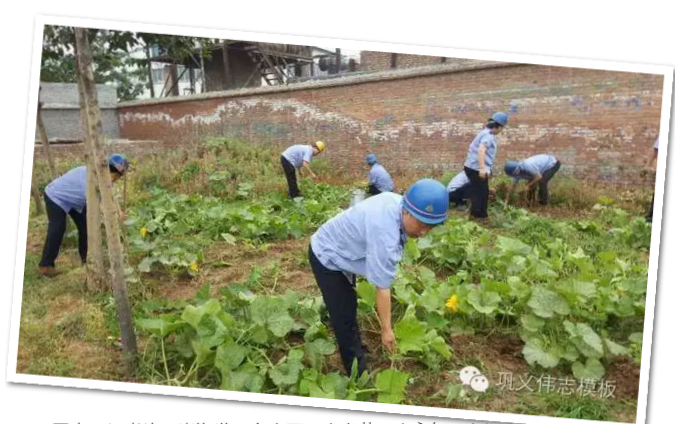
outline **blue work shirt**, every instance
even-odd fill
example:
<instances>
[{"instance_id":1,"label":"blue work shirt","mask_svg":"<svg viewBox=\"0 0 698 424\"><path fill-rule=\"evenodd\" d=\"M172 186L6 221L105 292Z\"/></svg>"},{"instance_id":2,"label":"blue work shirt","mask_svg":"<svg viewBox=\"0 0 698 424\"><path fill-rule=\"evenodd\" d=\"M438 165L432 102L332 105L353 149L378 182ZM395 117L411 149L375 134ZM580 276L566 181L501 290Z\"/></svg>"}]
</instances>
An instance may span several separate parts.
<instances>
[{"instance_id":1,"label":"blue work shirt","mask_svg":"<svg viewBox=\"0 0 698 424\"><path fill-rule=\"evenodd\" d=\"M491 129L485 128L479 133L477 135L471 143L469 149L467 157L464 166L475 170L479 170L479 164L478 155L479 147L482 145L486 146L485 162L486 172L491 174L491 170L497 151L497 140Z\"/></svg>"},{"instance_id":2,"label":"blue work shirt","mask_svg":"<svg viewBox=\"0 0 698 424\"><path fill-rule=\"evenodd\" d=\"M546 154L539 154L526 159L519 164L518 170L519 174L513 177L513 180L532 180L536 174L541 174L554 167L558 160L554 156Z\"/></svg>"},{"instance_id":3,"label":"blue work shirt","mask_svg":"<svg viewBox=\"0 0 698 424\"><path fill-rule=\"evenodd\" d=\"M452 192L469 183L469 179L468 178L464 171L462 171L451 179L447 187L448 191Z\"/></svg>"},{"instance_id":4,"label":"blue work shirt","mask_svg":"<svg viewBox=\"0 0 698 424\"><path fill-rule=\"evenodd\" d=\"M404 244L407 239L402 222L402 195L386 192L369 198L342 212L323 224L311 238L311 247L318 260L328 269L342 272L350 278L353 274L361 275L374 285L383 288L389 288L394 278L398 263L402 257Z\"/></svg>"},{"instance_id":5,"label":"blue work shirt","mask_svg":"<svg viewBox=\"0 0 698 424\"><path fill-rule=\"evenodd\" d=\"M372 167L369 173L369 183L375 186L379 191L384 192L392 192L394 187L393 182L389 174L381 164L375 163Z\"/></svg>"},{"instance_id":6,"label":"blue work shirt","mask_svg":"<svg viewBox=\"0 0 698 424\"><path fill-rule=\"evenodd\" d=\"M286 149L282 154L296 169L300 169L302 166L304 161L310 163L313 156L313 147L308 145L295 145Z\"/></svg>"},{"instance_id":7,"label":"blue work shirt","mask_svg":"<svg viewBox=\"0 0 698 424\"><path fill-rule=\"evenodd\" d=\"M86 204L87 166L80 166L69 171L49 184L45 190L45 194L64 211L68 213L72 210L82 214Z\"/></svg>"}]
</instances>

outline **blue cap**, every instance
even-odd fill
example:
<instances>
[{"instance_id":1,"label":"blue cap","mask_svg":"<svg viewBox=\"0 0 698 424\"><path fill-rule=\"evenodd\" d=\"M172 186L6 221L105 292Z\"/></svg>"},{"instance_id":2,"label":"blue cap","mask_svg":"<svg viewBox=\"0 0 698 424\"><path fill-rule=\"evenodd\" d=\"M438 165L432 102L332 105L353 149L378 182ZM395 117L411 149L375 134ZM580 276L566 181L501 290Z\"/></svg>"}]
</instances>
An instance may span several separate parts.
<instances>
[{"instance_id":1,"label":"blue cap","mask_svg":"<svg viewBox=\"0 0 698 424\"><path fill-rule=\"evenodd\" d=\"M422 179L410 186L403 197L403 208L409 212L414 217L421 222L428 225L437 225L442 223L447 219L447 215L449 203L449 198L447 188L441 183L433 179Z\"/></svg>"},{"instance_id":2,"label":"blue cap","mask_svg":"<svg viewBox=\"0 0 698 424\"><path fill-rule=\"evenodd\" d=\"M117 170L119 173L123 175L129 167L129 163L125 156L118 154L112 154L108 160L109 165Z\"/></svg>"},{"instance_id":3,"label":"blue cap","mask_svg":"<svg viewBox=\"0 0 698 424\"><path fill-rule=\"evenodd\" d=\"M498 112L493 115L492 120L493 120L497 123L502 126L505 126L508 122L508 116L506 113L502 112Z\"/></svg>"},{"instance_id":4,"label":"blue cap","mask_svg":"<svg viewBox=\"0 0 698 424\"><path fill-rule=\"evenodd\" d=\"M376 155L372 153L371 153L367 155L365 160L368 165L372 165L376 163L377 161Z\"/></svg>"},{"instance_id":5,"label":"blue cap","mask_svg":"<svg viewBox=\"0 0 698 424\"><path fill-rule=\"evenodd\" d=\"M508 161L505 165L504 170L506 174L510 176L514 176L518 167L519 167L519 162L515 161Z\"/></svg>"}]
</instances>

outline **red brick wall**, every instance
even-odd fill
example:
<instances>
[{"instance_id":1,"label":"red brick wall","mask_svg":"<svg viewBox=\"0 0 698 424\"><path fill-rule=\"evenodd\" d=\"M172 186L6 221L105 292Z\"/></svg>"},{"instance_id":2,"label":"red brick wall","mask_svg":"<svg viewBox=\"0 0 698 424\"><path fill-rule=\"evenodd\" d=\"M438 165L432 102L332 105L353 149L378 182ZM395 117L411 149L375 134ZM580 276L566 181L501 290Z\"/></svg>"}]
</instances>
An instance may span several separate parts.
<instances>
[{"instance_id":1,"label":"red brick wall","mask_svg":"<svg viewBox=\"0 0 698 424\"><path fill-rule=\"evenodd\" d=\"M284 90L254 90L217 98L189 97L185 100L152 104L133 104L120 107L121 136L129 139L178 141L200 139L209 135L229 136L252 142L279 142L286 145L324 139L328 145L326 156L339 170L364 173L363 156L371 150L391 172L461 169L470 142L492 113L501 110L510 113L510 124L501 135L497 163L541 153L554 154L564 163L560 173L590 180L623 183L639 182L639 170L659 131L663 76L534 65L515 65L482 69L461 69L447 73L435 71L418 77L388 79L385 73L375 75L372 82L366 82L366 77L336 79L332 86L309 83ZM399 72L427 72L421 70Z\"/></svg>"},{"instance_id":2,"label":"red brick wall","mask_svg":"<svg viewBox=\"0 0 698 424\"><path fill-rule=\"evenodd\" d=\"M447 57L444 62L443 57L434 56L407 54L396 54L395 69L401 69L424 66L438 65L444 63L452 64L453 63L472 63L478 61L471 59L453 58ZM381 71L391 69L392 53L366 51L362 51L361 56L360 71Z\"/></svg>"}]
</instances>

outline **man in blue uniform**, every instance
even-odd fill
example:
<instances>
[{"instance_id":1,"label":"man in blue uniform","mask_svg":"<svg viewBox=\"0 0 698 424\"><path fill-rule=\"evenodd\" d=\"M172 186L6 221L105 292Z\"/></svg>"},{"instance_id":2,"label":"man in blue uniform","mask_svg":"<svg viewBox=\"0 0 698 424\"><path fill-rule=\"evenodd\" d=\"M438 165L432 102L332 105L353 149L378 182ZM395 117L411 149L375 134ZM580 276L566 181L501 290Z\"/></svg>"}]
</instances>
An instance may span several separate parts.
<instances>
[{"instance_id":1,"label":"man in blue uniform","mask_svg":"<svg viewBox=\"0 0 698 424\"><path fill-rule=\"evenodd\" d=\"M69 214L78 229L78 249L83 265L87 260L87 222L86 205L87 171L86 166L80 166L69 171L46 186L44 197L46 210L48 217L48 225L47 234L41 260L39 266L39 273L43 276L52 277L56 275L55 262L60 249L66 228L66 219ZM129 164L125 157L115 153L109 157L108 161L112 182L116 181L127 171Z\"/></svg>"},{"instance_id":2,"label":"man in blue uniform","mask_svg":"<svg viewBox=\"0 0 698 424\"><path fill-rule=\"evenodd\" d=\"M465 200L472 198L472 187L467 176L463 170L451 179L447 187L449 194L449 198L450 202L454 203L458 210L465 210Z\"/></svg>"},{"instance_id":3,"label":"man in blue uniform","mask_svg":"<svg viewBox=\"0 0 698 424\"><path fill-rule=\"evenodd\" d=\"M426 235L433 227L443 223L447 219L448 195L446 188L440 182L430 179L423 179L413 184L403 196L393 193L383 193L373 196L335 216L319 228L311 238L308 254L312 270L322 294L338 344L344 367L347 373L351 373L353 362L357 360L359 375L367 368L357 321L357 295L355 289L355 275L360 275L377 288L376 303L382 331L382 342L389 352L394 352L396 344L391 322L391 296L390 287L395 275L397 266L402 257L404 243L408 237L420 237Z\"/></svg>"},{"instance_id":4,"label":"man in blue uniform","mask_svg":"<svg viewBox=\"0 0 698 424\"><path fill-rule=\"evenodd\" d=\"M394 185L391 177L382 165L377 162L376 155L371 153L366 156L366 164L370 167L369 178L368 193L371 195L375 195L384 192L392 192L394 188Z\"/></svg>"},{"instance_id":5,"label":"man in blue uniform","mask_svg":"<svg viewBox=\"0 0 698 424\"><path fill-rule=\"evenodd\" d=\"M488 218L487 212L489 192L489 180L492 174L492 167L496 157L498 141L496 137L508 123L508 114L501 112L497 112L489 120L485 129L479 132L470 144L467 157L464 164L464 171L470 181L472 188L472 198L470 214L475 218Z\"/></svg>"},{"instance_id":6,"label":"man in blue uniform","mask_svg":"<svg viewBox=\"0 0 698 424\"><path fill-rule=\"evenodd\" d=\"M289 198L293 199L302 197L301 193L298 187L296 175L296 170L300 171L303 167L307 170L312 178L316 178L316 174L311 169L309 165L313 157L321 153L325 150L325 143L320 140L310 145L295 145L291 146L284 151L281 156L281 163L287 182L289 190Z\"/></svg>"},{"instance_id":7,"label":"man in blue uniform","mask_svg":"<svg viewBox=\"0 0 698 424\"><path fill-rule=\"evenodd\" d=\"M539 191L539 201L541 205L547 205L549 201L548 184L560 168L561 164L559 160L553 156L548 154L539 154L526 159L520 162L514 161L508 161L505 166L505 173L513 179L512 183L506 195L505 201L508 202L510 197L519 181L522 180L528 181L522 190L523 194L529 193L532 188L537 184Z\"/></svg>"}]
</instances>

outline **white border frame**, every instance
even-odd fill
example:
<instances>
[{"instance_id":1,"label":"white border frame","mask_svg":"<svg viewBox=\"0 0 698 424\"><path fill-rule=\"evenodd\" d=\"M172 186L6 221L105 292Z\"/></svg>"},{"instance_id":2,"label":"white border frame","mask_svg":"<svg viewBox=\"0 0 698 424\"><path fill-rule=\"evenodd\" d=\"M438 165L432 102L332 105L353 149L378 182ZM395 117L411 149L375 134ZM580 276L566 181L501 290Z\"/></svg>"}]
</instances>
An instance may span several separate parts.
<instances>
[{"instance_id":1,"label":"white border frame","mask_svg":"<svg viewBox=\"0 0 698 424\"><path fill-rule=\"evenodd\" d=\"M321 399L305 397L247 393L208 389L184 388L146 384L16 374L20 316L21 310L29 210L29 201L35 143L36 101L38 97L43 31L44 24L131 31L174 34L178 35L308 45L333 45L343 48L488 60L664 75L664 80L659 137L659 150L655 188L654 222L649 260L644 333L636 423L645 423L647 408L649 376L654 319L661 225L665 183L667 153L674 78L674 66L653 65L494 52L361 41L339 40L328 38L282 35L150 24L120 22L91 19L72 18L38 15L35 22L34 46L28 107L23 178L18 230L14 288L6 381L17 383L191 397L277 404L436 417L520 423L550 423L557 422L600 423L596 421L468 410Z\"/></svg>"}]
</instances>

